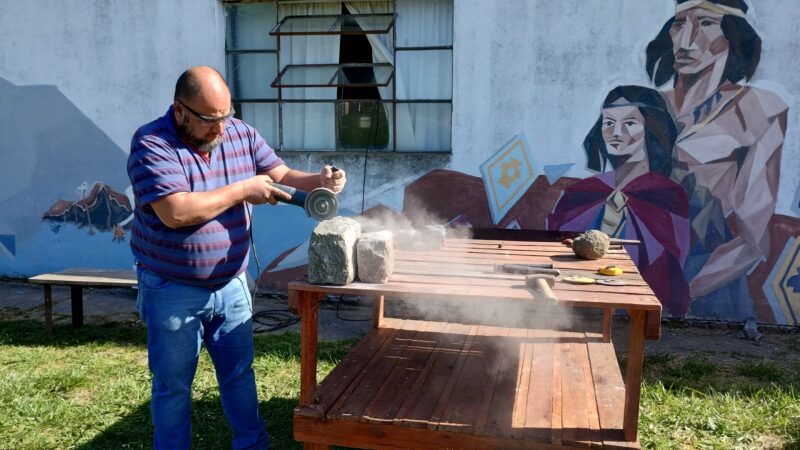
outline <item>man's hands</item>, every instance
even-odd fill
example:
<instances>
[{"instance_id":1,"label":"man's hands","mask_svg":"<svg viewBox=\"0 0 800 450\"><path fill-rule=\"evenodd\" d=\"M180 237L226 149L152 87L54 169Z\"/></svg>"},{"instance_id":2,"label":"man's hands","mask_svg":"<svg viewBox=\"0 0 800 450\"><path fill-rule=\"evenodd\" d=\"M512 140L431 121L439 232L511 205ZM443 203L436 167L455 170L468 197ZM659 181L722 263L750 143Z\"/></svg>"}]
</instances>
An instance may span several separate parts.
<instances>
[{"instance_id":1,"label":"man's hands","mask_svg":"<svg viewBox=\"0 0 800 450\"><path fill-rule=\"evenodd\" d=\"M310 191L314 189L315 177L318 181L319 185L336 193L341 192L346 183L346 176L345 171L329 165L324 166L319 175L291 170L282 165L268 174L257 175L241 182L244 200L252 204L262 204L267 203L274 205L280 200L291 200L291 195L273 186L274 181L276 176L280 183L305 191Z\"/></svg>"},{"instance_id":2,"label":"man's hands","mask_svg":"<svg viewBox=\"0 0 800 450\"><path fill-rule=\"evenodd\" d=\"M323 168L320 174L320 180L321 187L327 188L336 193L342 191L346 183L346 175L344 170L326 164Z\"/></svg>"},{"instance_id":3,"label":"man's hands","mask_svg":"<svg viewBox=\"0 0 800 450\"><path fill-rule=\"evenodd\" d=\"M274 206L280 199L288 200L292 197L287 193L277 188L272 185L273 180L267 175L257 175L241 182L244 196L244 200L252 204L261 204L268 203Z\"/></svg>"}]
</instances>

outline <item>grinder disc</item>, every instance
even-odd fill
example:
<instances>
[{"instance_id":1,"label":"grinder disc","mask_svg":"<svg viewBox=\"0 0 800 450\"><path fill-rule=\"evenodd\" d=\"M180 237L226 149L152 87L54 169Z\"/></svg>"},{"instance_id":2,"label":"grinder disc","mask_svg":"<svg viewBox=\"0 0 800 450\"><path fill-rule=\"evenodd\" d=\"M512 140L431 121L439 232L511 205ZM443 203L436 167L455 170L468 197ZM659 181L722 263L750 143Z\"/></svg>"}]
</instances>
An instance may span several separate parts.
<instances>
[{"instance_id":1,"label":"grinder disc","mask_svg":"<svg viewBox=\"0 0 800 450\"><path fill-rule=\"evenodd\" d=\"M338 212L338 202L334 192L325 188L318 188L311 191L306 198L304 208L310 217L318 221L328 220L336 216Z\"/></svg>"}]
</instances>

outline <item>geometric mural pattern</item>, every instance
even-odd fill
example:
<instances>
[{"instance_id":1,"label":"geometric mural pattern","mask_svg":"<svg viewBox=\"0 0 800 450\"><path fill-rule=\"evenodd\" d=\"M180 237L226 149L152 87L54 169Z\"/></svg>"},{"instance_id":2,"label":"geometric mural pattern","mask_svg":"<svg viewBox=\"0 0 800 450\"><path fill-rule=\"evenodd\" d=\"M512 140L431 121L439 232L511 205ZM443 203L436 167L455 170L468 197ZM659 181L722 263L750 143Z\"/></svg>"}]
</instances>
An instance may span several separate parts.
<instances>
[{"instance_id":1,"label":"geometric mural pattern","mask_svg":"<svg viewBox=\"0 0 800 450\"><path fill-rule=\"evenodd\" d=\"M800 240L796 237L790 237L780 256L763 286L763 290L769 301L776 318L776 323L792 325L800 325L798 318L800 314Z\"/></svg>"},{"instance_id":2,"label":"geometric mural pattern","mask_svg":"<svg viewBox=\"0 0 800 450\"><path fill-rule=\"evenodd\" d=\"M493 222L497 224L528 189L535 180L533 165L530 149L524 135L516 136L479 167L483 178Z\"/></svg>"}]
</instances>

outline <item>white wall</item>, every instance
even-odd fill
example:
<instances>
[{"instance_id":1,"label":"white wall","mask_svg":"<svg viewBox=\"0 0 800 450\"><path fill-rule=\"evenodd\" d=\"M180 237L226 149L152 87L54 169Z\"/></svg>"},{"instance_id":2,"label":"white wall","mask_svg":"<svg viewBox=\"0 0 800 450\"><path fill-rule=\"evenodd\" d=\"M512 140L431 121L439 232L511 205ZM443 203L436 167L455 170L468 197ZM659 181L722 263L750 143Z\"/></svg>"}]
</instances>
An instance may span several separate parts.
<instances>
[{"instance_id":1,"label":"white wall","mask_svg":"<svg viewBox=\"0 0 800 450\"><path fill-rule=\"evenodd\" d=\"M516 134L524 133L533 149L537 174L541 174L544 165L575 162L568 176L587 177L582 141L598 116L600 107L607 92L618 84L650 85L645 69L645 47L675 10L672 0L456 0L455 5L453 150L452 169L479 176L479 165ZM800 152L798 112L800 108L800 63L797 58L800 53L800 8L795 0L750 0L748 18L763 40L762 59L752 82L779 94L790 106L789 121L783 154L778 213L796 215L790 212L800 181Z\"/></svg>"},{"instance_id":2,"label":"white wall","mask_svg":"<svg viewBox=\"0 0 800 450\"><path fill-rule=\"evenodd\" d=\"M112 225L124 223L115 215L107 214L105 228L92 223L90 214L80 215L89 223L77 225L43 220L43 215L64 202L78 202L99 182L122 194L129 185L125 164L132 134L139 126L164 114L172 100L175 82L181 72L192 65L207 64L224 70L224 23L222 5L216 0L37 0L15 1L1 0L0 7L0 119L4 126L0 147L3 163L0 167L0 275L22 277L68 267L103 267L130 268L133 259L125 237L112 234Z\"/></svg>"},{"instance_id":3,"label":"white wall","mask_svg":"<svg viewBox=\"0 0 800 450\"><path fill-rule=\"evenodd\" d=\"M206 64L224 70L224 24L222 8L218 0L34 0L16 1L2 0L0 8L0 77L18 86L43 84L54 85L127 154L133 132L138 126L163 114L171 102L175 81L182 71L193 65Z\"/></svg>"}]
</instances>

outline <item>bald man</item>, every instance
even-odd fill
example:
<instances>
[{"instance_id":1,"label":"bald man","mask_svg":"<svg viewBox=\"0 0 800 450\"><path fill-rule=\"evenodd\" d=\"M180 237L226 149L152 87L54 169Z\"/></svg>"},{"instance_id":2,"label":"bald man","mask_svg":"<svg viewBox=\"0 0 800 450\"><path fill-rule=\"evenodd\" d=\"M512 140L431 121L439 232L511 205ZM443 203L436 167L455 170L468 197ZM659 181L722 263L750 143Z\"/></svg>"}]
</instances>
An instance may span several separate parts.
<instances>
[{"instance_id":1,"label":"bald man","mask_svg":"<svg viewBox=\"0 0 800 450\"><path fill-rule=\"evenodd\" d=\"M235 118L229 89L221 74L211 67L191 67L178 78L173 103L164 116L141 127L133 136L127 168L135 196L134 220L131 227L131 247L136 261L139 291L137 309L148 330L148 364L153 375L151 409L154 425L154 448L159 449L188 449L191 444L191 388L201 346L204 342L215 367L224 411L233 432L232 449L269 448L268 432L259 416L253 368L252 303L245 276L250 244L250 204L275 204L279 198L288 199L289 195L271 185L273 181L307 191L322 186L339 193L345 184L345 172L326 166L318 173L302 172L288 168L253 127Z\"/></svg>"}]
</instances>

